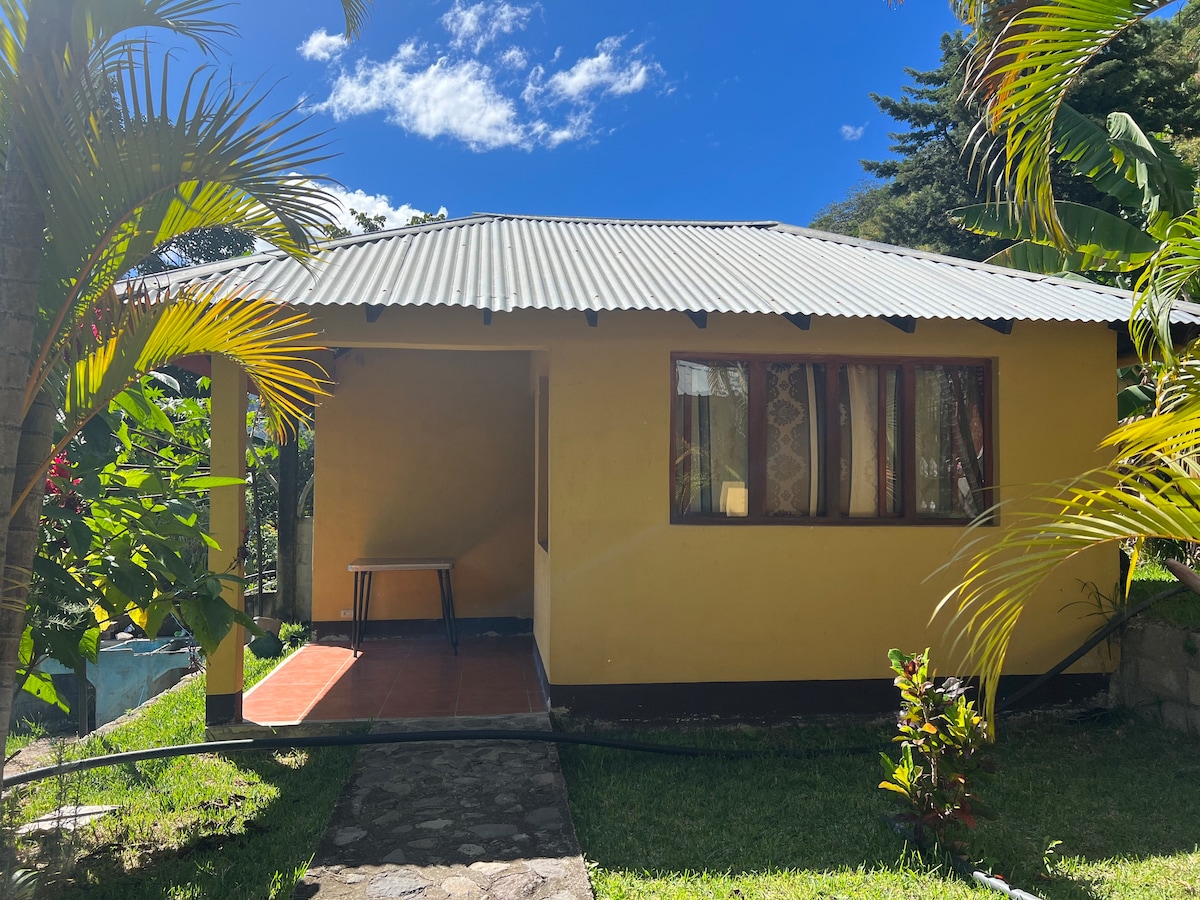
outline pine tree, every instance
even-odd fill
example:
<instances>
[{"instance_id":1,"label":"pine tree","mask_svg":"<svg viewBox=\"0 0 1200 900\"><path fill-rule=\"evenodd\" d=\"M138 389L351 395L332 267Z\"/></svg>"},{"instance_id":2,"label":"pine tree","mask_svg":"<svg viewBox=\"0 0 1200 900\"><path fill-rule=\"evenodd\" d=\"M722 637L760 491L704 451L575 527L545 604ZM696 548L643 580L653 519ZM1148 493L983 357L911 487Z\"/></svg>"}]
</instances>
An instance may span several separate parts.
<instances>
[{"instance_id":1,"label":"pine tree","mask_svg":"<svg viewBox=\"0 0 1200 900\"><path fill-rule=\"evenodd\" d=\"M880 110L909 129L891 133L893 158L862 161L863 168L878 181L857 184L844 199L823 207L811 223L814 228L981 261L1002 249L1005 242L966 232L950 221L947 211L987 199L972 168L968 142L979 113L962 98L963 64L968 50L961 32L941 36L942 63L933 71L905 70L912 81L898 98L871 94ZM1147 130L1187 138L1200 134L1200 91L1195 57L1189 52L1183 23L1200 8L1200 0L1192 0L1177 20L1149 20L1121 35L1086 71L1068 100L1074 108L1103 125L1109 112L1128 112ZM1094 191L1087 182L1063 176L1055 180L1059 197L1108 209L1112 201Z\"/></svg>"}]
</instances>

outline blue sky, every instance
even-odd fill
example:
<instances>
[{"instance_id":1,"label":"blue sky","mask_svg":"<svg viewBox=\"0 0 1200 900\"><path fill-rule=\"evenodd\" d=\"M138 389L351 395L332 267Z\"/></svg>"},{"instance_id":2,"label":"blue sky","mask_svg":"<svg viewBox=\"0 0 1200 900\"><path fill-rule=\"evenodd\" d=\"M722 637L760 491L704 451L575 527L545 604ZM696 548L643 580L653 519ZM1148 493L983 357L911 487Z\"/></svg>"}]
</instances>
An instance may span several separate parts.
<instances>
[{"instance_id":1,"label":"blue sky","mask_svg":"<svg viewBox=\"0 0 1200 900\"><path fill-rule=\"evenodd\" d=\"M903 67L932 68L937 64L939 35L956 26L945 0L910 0L897 9L880 0L800 1L748 4L611 0L519 2L452 0L379 0L360 40L347 45L341 38L340 5L334 0L253 0L225 10L241 36L222 39L217 71L240 84L272 85L268 108L304 103L315 129L327 130L336 156L324 169L353 193L348 203L398 223L413 208L459 216L478 211L616 217L780 220L800 225L864 177L857 160L884 156L892 123L869 101L869 91L895 95L907 81ZM178 50L184 64L195 62L194 53Z\"/></svg>"}]
</instances>

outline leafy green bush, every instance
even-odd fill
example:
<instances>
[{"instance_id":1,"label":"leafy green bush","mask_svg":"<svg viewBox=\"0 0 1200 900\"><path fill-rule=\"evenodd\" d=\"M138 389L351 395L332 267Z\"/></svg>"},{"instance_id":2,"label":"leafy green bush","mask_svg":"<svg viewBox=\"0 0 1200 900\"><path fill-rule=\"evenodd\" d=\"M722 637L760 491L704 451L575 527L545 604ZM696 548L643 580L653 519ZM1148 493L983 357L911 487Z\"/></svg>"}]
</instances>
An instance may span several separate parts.
<instances>
[{"instance_id":1,"label":"leafy green bush","mask_svg":"<svg viewBox=\"0 0 1200 900\"><path fill-rule=\"evenodd\" d=\"M902 745L898 762L882 752L880 756L886 778L878 785L907 808L897 819L912 824L918 844L927 850L929 836L944 850L954 849L952 842L962 829L974 829L977 817L989 814L975 792L975 780L980 773L993 771L981 754L987 740L987 724L966 694L970 688L958 678L948 677L936 686L929 664L929 651L909 656L894 648L888 655L902 699L896 741Z\"/></svg>"},{"instance_id":2,"label":"leafy green bush","mask_svg":"<svg viewBox=\"0 0 1200 900\"><path fill-rule=\"evenodd\" d=\"M311 636L311 628L308 622L295 623L283 622L280 627L279 638L285 647L293 649L307 643Z\"/></svg>"}]
</instances>

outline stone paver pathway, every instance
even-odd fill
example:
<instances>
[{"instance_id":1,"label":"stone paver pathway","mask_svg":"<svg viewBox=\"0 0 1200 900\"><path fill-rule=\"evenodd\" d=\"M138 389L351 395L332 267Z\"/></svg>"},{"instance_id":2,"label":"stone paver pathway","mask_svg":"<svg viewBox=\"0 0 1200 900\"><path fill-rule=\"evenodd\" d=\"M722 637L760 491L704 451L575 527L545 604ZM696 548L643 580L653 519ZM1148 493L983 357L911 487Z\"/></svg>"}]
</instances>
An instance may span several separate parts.
<instances>
[{"instance_id":1,"label":"stone paver pathway","mask_svg":"<svg viewBox=\"0 0 1200 900\"><path fill-rule=\"evenodd\" d=\"M361 749L353 775L336 806L309 873L297 887L293 897L302 900L591 900L592 895L568 811L565 785L554 744L495 741L450 741L441 743L372 745ZM414 719L377 724L375 731L411 731L473 728L550 729L548 715L538 713L497 717Z\"/></svg>"}]
</instances>

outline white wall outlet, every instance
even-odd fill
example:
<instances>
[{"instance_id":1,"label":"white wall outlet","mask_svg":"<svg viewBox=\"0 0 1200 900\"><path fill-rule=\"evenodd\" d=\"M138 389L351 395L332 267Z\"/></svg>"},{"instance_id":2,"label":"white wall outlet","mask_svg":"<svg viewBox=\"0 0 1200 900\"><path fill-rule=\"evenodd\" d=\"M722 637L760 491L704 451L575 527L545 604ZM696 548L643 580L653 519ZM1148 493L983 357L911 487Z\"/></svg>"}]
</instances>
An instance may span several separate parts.
<instances>
[{"instance_id":1,"label":"white wall outlet","mask_svg":"<svg viewBox=\"0 0 1200 900\"><path fill-rule=\"evenodd\" d=\"M340 619L352 619L352 609L348 608L344 608L340 610Z\"/></svg>"}]
</instances>

